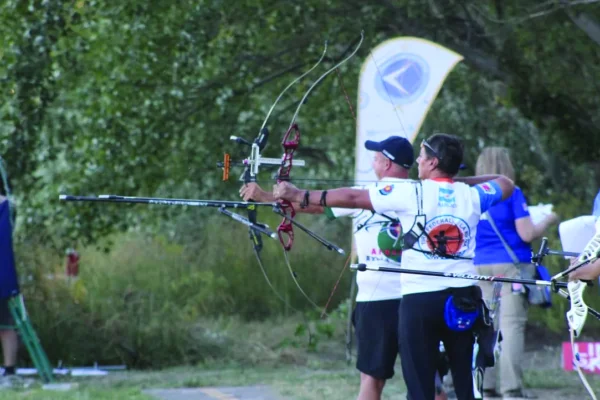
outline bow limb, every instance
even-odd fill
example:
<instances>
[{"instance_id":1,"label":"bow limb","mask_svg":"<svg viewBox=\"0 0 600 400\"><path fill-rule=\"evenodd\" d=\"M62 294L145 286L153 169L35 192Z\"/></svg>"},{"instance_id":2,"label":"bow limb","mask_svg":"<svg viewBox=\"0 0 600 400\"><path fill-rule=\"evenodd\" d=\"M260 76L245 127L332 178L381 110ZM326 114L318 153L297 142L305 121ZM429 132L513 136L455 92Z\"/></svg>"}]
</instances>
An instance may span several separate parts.
<instances>
[{"instance_id":1,"label":"bow limb","mask_svg":"<svg viewBox=\"0 0 600 400\"><path fill-rule=\"evenodd\" d=\"M586 320L589 310L583 299L583 295L586 285L584 282L578 281L569 281L567 288L571 303L571 308L566 314L568 324L570 333L570 338L573 357L573 364L578 373L581 381L593 400L597 400L594 392L583 373L581 369L579 351L574 339L580 335Z\"/></svg>"},{"instance_id":2,"label":"bow limb","mask_svg":"<svg viewBox=\"0 0 600 400\"><path fill-rule=\"evenodd\" d=\"M298 126L295 122L305 101L314 88L328 75L350 59L355 55L361 46L364 39L364 31L361 31L361 39L352 53L324 73L310 86L301 99L292 118L289 126L282 140L282 145L284 152L281 161L281 165L277 174L277 183L284 181L289 181L293 163L293 157L295 152L299 145L301 135ZM277 229L280 241L285 251L290 251L293 245L294 237L293 225L296 212L292 203L286 200L279 200L279 209L283 215L283 219ZM334 249L343 254L343 250L322 238L305 228L300 228L330 249Z\"/></svg>"},{"instance_id":3,"label":"bow limb","mask_svg":"<svg viewBox=\"0 0 600 400\"><path fill-rule=\"evenodd\" d=\"M317 67L322 61L327 51L327 41L325 41L324 49L322 54L318 61L311 68L291 82L288 86L286 86L276 99L269 110L261 126L260 131L262 131L266 126L268 120L272 112L279 101L286 92L295 84L305 77Z\"/></svg>"},{"instance_id":4,"label":"bow limb","mask_svg":"<svg viewBox=\"0 0 600 400\"><path fill-rule=\"evenodd\" d=\"M304 95L301 100L295 112L288 128L288 133L286 133L286 137L289 136L289 132L292 128L298 115L300 110L306 99L313 89L328 75L337 68L345 63L353 57L357 52L361 46L364 39L364 31L361 31L361 38L357 46L351 54L347 57L339 62L320 76L309 88Z\"/></svg>"}]
</instances>

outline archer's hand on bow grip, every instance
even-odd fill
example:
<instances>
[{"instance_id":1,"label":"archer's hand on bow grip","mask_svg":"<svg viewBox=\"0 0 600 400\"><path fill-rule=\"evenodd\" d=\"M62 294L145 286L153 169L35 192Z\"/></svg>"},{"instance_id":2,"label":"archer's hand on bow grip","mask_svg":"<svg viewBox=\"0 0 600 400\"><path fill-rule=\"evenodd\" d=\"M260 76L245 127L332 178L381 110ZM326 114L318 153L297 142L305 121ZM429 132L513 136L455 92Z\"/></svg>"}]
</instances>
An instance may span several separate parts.
<instances>
[{"instance_id":1,"label":"archer's hand on bow grip","mask_svg":"<svg viewBox=\"0 0 600 400\"><path fill-rule=\"evenodd\" d=\"M291 202L296 202L298 203L302 200L298 200L298 196L302 194L302 191L292 184L285 181L283 181L278 183L273 186L273 195L277 200L281 200Z\"/></svg>"}]
</instances>

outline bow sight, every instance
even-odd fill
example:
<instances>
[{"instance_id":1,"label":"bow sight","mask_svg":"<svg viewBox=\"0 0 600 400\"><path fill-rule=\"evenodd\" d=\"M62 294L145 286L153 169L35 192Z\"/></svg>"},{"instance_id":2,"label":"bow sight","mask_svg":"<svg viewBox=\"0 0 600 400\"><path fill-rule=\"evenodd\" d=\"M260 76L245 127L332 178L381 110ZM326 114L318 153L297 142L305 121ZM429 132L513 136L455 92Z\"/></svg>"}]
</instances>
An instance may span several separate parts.
<instances>
[{"instance_id":1,"label":"bow sight","mask_svg":"<svg viewBox=\"0 0 600 400\"><path fill-rule=\"evenodd\" d=\"M245 174L248 173L255 179L250 178L251 182L256 181L255 176L258 174L259 166L264 165L275 166L279 167L282 163L282 160L278 158L270 158L262 157L260 154L266 145L269 133L267 128L262 128L258 137L252 142L237 136L230 136L230 140L235 142L241 144L251 147L251 153L249 157L239 162L231 162L229 153L225 153L223 162L216 163L218 167L223 169L223 181L228 181L231 165L238 166L249 167L248 171L245 171L240 178L240 180L246 182ZM291 165L305 167L305 160L293 160Z\"/></svg>"},{"instance_id":2,"label":"bow sight","mask_svg":"<svg viewBox=\"0 0 600 400\"><path fill-rule=\"evenodd\" d=\"M230 140L235 142L241 144L251 147L251 153L249 157L237 162L232 162L229 154L225 153L223 162L218 162L217 167L223 169L223 181L228 181L230 173L231 166L248 167L240 177L240 181L245 183L252 182L256 182L256 176L261 165L281 167L282 161L280 158L272 158L262 157L260 154L266 145L269 133L267 128L262 128L258 137L252 142L237 136L230 136ZM292 165L304 167L306 164L304 160L292 160Z\"/></svg>"}]
</instances>

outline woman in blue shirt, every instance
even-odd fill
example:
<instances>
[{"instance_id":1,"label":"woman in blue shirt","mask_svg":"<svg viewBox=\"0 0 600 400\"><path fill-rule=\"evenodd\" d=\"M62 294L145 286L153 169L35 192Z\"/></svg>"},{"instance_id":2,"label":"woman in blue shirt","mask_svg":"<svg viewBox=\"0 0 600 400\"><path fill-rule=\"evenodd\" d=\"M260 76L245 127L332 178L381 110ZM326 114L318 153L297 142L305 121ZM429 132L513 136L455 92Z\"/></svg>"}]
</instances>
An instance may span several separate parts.
<instances>
[{"instance_id":1,"label":"woman in blue shirt","mask_svg":"<svg viewBox=\"0 0 600 400\"><path fill-rule=\"evenodd\" d=\"M557 215L553 213L537 224L533 224L529 213L526 199L520 188L515 186L513 194L507 199L489 209L482 217L477 229L475 263L479 274L509 277L518 277L524 269L532 273L535 267L531 263L531 242L542 236L549 226L558 221ZM503 338L501 355L497 366L486 371L484 382L485 397L528 398L523 389L522 357L524 353L525 333L528 305L523 286L504 284L501 293L499 325ZM508 149L500 147L488 147L484 148L477 161L476 175L493 174L502 174L514 181L515 175ZM484 297L489 301L492 296L492 283L482 281L481 286Z\"/></svg>"}]
</instances>

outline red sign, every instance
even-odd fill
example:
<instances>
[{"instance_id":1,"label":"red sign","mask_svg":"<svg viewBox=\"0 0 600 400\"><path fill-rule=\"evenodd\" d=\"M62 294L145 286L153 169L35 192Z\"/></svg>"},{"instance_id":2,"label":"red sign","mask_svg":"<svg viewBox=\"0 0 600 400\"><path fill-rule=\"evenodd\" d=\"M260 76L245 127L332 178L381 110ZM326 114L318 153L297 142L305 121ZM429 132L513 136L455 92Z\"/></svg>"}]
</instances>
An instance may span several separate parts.
<instances>
[{"instance_id":1,"label":"red sign","mask_svg":"<svg viewBox=\"0 0 600 400\"><path fill-rule=\"evenodd\" d=\"M600 374L600 342L577 342L574 344L575 348L575 352L579 353L579 365L582 372L590 374ZM562 349L563 369L567 371L571 371L575 370L573 354L573 349L570 342L563 342Z\"/></svg>"}]
</instances>

